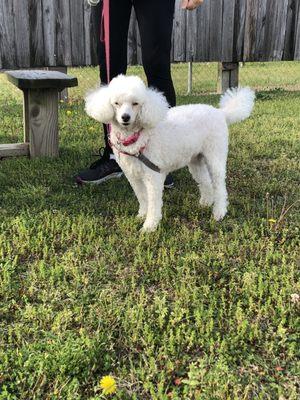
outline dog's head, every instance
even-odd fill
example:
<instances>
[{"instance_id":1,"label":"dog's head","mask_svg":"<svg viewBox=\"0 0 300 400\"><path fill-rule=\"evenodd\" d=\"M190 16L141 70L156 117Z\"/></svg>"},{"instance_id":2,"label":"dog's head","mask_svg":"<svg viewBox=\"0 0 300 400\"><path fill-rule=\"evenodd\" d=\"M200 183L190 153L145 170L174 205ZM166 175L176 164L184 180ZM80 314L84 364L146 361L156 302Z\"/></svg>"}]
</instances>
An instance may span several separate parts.
<instances>
[{"instance_id":1,"label":"dog's head","mask_svg":"<svg viewBox=\"0 0 300 400\"><path fill-rule=\"evenodd\" d=\"M88 115L103 123L116 123L127 130L132 127L147 128L152 128L165 117L169 106L164 96L157 91L151 88L147 88L141 79L136 76L128 76L120 75L113 79L108 86L103 86L87 95L85 109Z\"/></svg>"}]
</instances>

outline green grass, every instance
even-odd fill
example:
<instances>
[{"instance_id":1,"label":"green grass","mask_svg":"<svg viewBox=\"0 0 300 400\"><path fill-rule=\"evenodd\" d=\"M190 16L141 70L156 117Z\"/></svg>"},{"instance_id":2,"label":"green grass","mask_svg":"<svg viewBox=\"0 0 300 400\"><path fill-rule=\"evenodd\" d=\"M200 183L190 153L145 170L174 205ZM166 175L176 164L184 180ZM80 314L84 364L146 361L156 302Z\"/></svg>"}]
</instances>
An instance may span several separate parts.
<instances>
[{"instance_id":1,"label":"green grass","mask_svg":"<svg viewBox=\"0 0 300 400\"><path fill-rule=\"evenodd\" d=\"M176 189L164 193L163 221L157 232L143 236L139 234L140 223L136 220L137 202L125 178L95 187L77 188L73 182L73 174L90 163L92 154L101 144L100 126L84 114L82 100L60 105L60 158L55 160L18 158L0 161L0 400L63 399L102 399L99 380L105 375L115 376L118 389L113 399L191 400L266 399L295 400L299 398L299 303L295 294L300 295L299 278L299 160L300 92L277 90L258 93L254 114L246 121L231 127L228 167L229 214L220 224L211 219L210 210L199 208L197 189L186 169L175 173ZM0 140L5 143L20 140L22 135L20 98L1 79L0 120ZM201 102L217 105L218 95L184 96L185 84L179 87L178 104Z\"/></svg>"}]
</instances>

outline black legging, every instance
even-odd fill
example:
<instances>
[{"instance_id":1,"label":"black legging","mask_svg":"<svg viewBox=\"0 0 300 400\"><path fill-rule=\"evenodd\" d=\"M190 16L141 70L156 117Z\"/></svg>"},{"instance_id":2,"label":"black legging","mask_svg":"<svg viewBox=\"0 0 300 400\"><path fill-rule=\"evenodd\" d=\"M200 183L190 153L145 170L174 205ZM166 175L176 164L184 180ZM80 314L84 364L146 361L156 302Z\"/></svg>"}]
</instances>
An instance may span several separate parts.
<instances>
[{"instance_id":1,"label":"black legging","mask_svg":"<svg viewBox=\"0 0 300 400\"><path fill-rule=\"evenodd\" d=\"M137 18L141 38L142 58L143 65L147 80L149 86L154 87L163 92L171 106L175 106L176 102L175 92L171 76L170 56L171 48L171 41L175 0L110 0L110 79L120 74L126 74L127 66L127 42L130 18L132 6L134 7ZM100 76L101 82L107 83L107 76L105 56L105 43L100 41L99 54ZM109 149L107 138L107 130L105 125L105 137L106 149Z\"/></svg>"}]
</instances>

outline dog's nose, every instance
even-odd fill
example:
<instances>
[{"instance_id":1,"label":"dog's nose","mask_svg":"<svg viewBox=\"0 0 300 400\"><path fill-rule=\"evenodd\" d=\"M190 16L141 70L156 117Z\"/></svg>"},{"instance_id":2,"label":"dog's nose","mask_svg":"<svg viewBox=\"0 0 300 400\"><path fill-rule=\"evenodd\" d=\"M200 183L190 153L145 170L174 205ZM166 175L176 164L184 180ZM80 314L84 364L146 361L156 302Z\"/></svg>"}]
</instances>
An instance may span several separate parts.
<instances>
[{"instance_id":1,"label":"dog's nose","mask_svg":"<svg viewBox=\"0 0 300 400\"><path fill-rule=\"evenodd\" d=\"M123 114L121 118L122 118L123 122L128 122L130 119L130 115L128 114Z\"/></svg>"}]
</instances>

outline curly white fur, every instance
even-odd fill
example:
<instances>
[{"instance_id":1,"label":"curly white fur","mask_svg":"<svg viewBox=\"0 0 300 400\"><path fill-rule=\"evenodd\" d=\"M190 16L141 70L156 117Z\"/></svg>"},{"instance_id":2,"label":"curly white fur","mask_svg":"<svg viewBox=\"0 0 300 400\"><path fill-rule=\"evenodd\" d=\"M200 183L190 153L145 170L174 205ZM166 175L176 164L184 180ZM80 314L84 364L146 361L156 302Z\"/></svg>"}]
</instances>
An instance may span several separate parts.
<instances>
[{"instance_id":1,"label":"curly white fur","mask_svg":"<svg viewBox=\"0 0 300 400\"><path fill-rule=\"evenodd\" d=\"M86 113L100 122L111 124L111 139L114 153L119 164L129 181L139 201L139 211L138 216L145 219L142 230L147 231L155 230L161 219L162 197L165 179L168 173L188 165L189 170L200 188L200 205L207 206L213 205L213 215L216 220L221 220L227 212L226 169L228 146L228 129L227 125L248 118L253 108L255 95L251 89L245 88L229 90L222 96L219 109L204 104L188 105L169 108L166 100L162 94L145 86L141 79L135 76L126 76L121 75L112 80L108 86L101 87L87 96L86 101ZM134 155L145 145L143 154L161 169L160 174L154 171L135 158L120 152L124 151ZM120 142L120 138L124 139L138 131L142 132L136 143L125 148Z\"/></svg>"}]
</instances>

